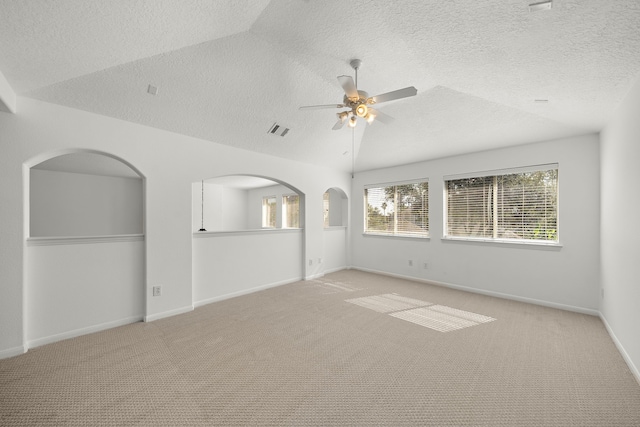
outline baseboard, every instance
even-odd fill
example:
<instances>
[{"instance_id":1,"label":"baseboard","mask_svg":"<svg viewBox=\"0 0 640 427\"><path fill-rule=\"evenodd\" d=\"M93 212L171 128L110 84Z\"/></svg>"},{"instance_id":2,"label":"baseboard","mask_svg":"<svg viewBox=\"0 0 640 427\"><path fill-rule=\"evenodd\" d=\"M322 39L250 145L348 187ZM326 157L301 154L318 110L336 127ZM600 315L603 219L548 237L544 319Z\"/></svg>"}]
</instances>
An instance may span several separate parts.
<instances>
[{"instance_id":1,"label":"baseboard","mask_svg":"<svg viewBox=\"0 0 640 427\"><path fill-rule=\"evenodd\" d=\"M333 269L328 269L324 271L323 275L326 274L334 273L335 272L345 270L350 268L346 266L340 266L342 267L331 268Z\"/></svg>"},{"instance_id":2,"label":"baseboard","mask_svg":"<svg viewBox=\"0 0 640 427\"><path fill-rule=\"evenodd\" d=\"M194 305L184 307L180 308L159 313L144 316L144 322L150 322L173 316L190 312L194 310Z\"/></svg>"},{"instance_id":3,"label":"baseboard","mask_svg":"<svg viewBox=\"0 0 640 427\"><path fill-rule=\"evenodd\" d=\"M615 334L602 313L599 313L599 316L605 327L608 333L631 371L640 386L640 372L634 364L632 360Z\"/></svg>"},{"instance_id":4,"label":"baseboard","mask_svg":"<svg viewBox=\"0 0 640 427\"><path fill-rule=\"evenodd\" d=\"M301 280L300 278L294 278L285 280L267 284L234 292L218 296L197 301L194 302L194 306L198 307L224 300L240 296L283 285L297 282Z\"/></svg>"},{"instance_id":5,"label":"baseboard","mask_svg":"<svg viewBox=\"0 0 640 427\"><path fill-rule=\"evenodd\" d=\"M17 356L24 354L27 350L26 346L22 346L14 347L12 348L0 351L0 360Z\"/></svg>"},{"instance_id":6,"label":"baseboard","mask_svg":"<svg viewBox=\"0 0 640 427\"><path fill-rule=\"evenodd\" d=\"M134 316L100 324L84 328L81 328L33 340L27 341L27 349L36 347L80 336L105 330L133 323L139 322L143 320L142 316Z\"/></svg>"},{"instance_id":7,"label":"baseboard","mask_svg":"<svg viewBox=\"0 0 640 427\"><path fill-rule=\"evenodd\" d=\"M474 288L465 286L408 276L359 267L352 267L353 269L383 275L435 285L463 291L473 293L522 302L537 305L595 316L601 315L597 310L580 307L541 300L514 295Z\"/></svg>"}]
</instances>

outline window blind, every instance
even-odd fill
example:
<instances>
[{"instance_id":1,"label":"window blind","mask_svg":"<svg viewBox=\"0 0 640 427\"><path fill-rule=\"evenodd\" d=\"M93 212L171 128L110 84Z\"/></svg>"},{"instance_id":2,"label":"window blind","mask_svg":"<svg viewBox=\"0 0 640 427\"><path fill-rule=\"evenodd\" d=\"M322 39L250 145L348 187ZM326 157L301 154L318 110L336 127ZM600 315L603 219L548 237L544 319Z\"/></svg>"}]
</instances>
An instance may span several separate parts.
<instances>
[{"instance_id":1,"label":"window blind","mask_svg":"<svg viewBox=\"0 0 640 427\"><path fill-rule=\"evenodd\" d=\"M419 181L417 182L406 182L382 186L366 186L364 191L366 210L365 233L377 234L428 236L429 231L428 216L428 181Z\"/></svg>"},{"instance_id":2,"label":"window blind","mask_svg":"<svg viewBox=\"0 0 640 427\"><path fill-rule=\"evenodd\" d=\"M536 170L499 175L474 177L455 179L445 181L446 197L446 232L447 236L498 239L537 240L558 241L558 167L552 169Z\"/></svg>"}]
</instances>

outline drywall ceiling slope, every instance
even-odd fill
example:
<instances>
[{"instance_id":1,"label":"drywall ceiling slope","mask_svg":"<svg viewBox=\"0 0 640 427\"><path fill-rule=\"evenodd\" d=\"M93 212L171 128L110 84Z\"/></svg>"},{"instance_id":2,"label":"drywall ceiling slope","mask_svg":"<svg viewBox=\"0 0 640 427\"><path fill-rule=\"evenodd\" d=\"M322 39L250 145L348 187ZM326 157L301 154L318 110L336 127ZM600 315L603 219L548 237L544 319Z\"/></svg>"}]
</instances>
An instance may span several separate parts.
<instances>
[{"instance_id":1,"label":"drywall ceiling slope","mask_svg":"<svg viewBox=\"0 0 640 427\"><path fill-rule=\"evenodd\" d=\"M554 0L552 10L530 13L527 0L442 1L420 0L398 2L273 0L268 2L149 1L132 4L126 0L104 3L70 0L58 1L0 2L0 69L18 94L254 151L350 171L351 130L332 131L336 110L299 111L301 105L341 103L343 92L335 77L353 73L348 61L356 57L363 60L357 86L373 95L412 85L419 89L416 97L380 105L378 109L397 118L393 124L359 125L355 145L361 147L355 168L359 170L599 131L640 73L640 1ZM274 121L291 129L284 139L266 133ZM148 84L159 87L157 96L147 94Z\"/></svg>"}]
</instances>

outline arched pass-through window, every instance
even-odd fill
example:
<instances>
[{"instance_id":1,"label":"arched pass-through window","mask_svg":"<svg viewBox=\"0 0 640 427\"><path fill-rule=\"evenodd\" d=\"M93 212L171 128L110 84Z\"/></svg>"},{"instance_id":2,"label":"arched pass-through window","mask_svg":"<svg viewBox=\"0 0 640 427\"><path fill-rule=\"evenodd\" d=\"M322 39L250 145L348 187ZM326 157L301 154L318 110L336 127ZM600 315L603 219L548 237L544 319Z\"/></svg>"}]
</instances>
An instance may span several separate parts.
<instances>
[{"instance_id":1,"label":"arched pass-through window","mask_svg":"<svg viewBox=\"0 0 640 427\"><path fill-rule=\"evenodd\" d=\"M290 184L272 178L240 175L210 178L194 182L192 186L193 238L192 243L193 293L194 305L198 306L236 295L302 279L304 274L304 221L305 195Z\"/></svg>"}]
</instances>

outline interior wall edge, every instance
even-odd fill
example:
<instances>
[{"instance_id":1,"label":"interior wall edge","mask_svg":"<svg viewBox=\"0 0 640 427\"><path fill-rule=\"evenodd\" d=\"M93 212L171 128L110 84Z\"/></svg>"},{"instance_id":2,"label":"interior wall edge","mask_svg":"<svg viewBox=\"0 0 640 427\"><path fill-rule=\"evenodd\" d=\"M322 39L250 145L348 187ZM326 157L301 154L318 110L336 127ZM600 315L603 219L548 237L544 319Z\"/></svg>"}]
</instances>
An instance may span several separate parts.
<instances>
[{"instance_id":1,"label":"interior wall edge","mask_svg":"<svg viewBox=\"0 0 640 427\"><path fill-rule=\"evenodd\" d=\"M631 358L620 341L618 339L603 313L599 312L599 316L612 340L638 383L640 386L640 370L636 367Z\"/></svg>"}]
</instances>

